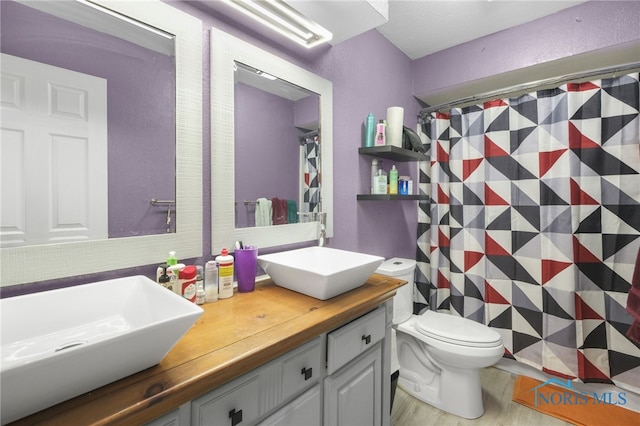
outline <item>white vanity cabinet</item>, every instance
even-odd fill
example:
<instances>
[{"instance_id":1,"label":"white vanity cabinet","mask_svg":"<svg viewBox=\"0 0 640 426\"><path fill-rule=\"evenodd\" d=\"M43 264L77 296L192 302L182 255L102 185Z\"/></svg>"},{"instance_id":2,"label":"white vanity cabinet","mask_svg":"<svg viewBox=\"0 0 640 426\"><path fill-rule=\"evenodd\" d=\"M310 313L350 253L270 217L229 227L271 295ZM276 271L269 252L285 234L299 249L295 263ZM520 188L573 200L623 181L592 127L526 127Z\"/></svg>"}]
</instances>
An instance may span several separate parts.
<instances>
[{"instance_id":1,"label":"white vanity cabinet","mask_svg":"<svg viewBox=\"0 0 640 426\"><path fill-rule=\"evenodd\" d=\"M368 313L358 318L319 336L307 343L185 404L179 408L149 423L155 426L183 426L187 425L218 426L256 425L265 426L298 426L345 425L388 426L390 421L390 332L392 313L392 303L387 301Z\"/></svg>"}]
</instances>

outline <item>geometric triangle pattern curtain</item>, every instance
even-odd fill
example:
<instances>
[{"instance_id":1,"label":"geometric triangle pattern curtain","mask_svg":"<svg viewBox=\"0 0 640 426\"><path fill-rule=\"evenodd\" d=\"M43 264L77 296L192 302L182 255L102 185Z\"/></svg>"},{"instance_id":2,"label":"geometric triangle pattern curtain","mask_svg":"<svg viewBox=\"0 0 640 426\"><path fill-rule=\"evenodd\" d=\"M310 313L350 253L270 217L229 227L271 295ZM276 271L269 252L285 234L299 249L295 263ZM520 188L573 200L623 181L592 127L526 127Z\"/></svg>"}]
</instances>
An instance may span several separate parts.
<instances>
[{"instance_id":1,"label":"geometric triangle pattern curtain","mask_svg":"<svg viewBox=\"0 0 640 426\"><path fill-rule=\"evenodd\" d=\"M420 189L431 201L420 202L416 281L416 311L424 307L465 317L491 326L502 335L506 356L557 376L589 382L604 382L640 393L640 348L624 335L633 320L625 309L636 257L640 248L640 149L639 84L638 73L583 83L569 83L551 90L543 90L508 99L500 99L432 115L421 122L430 161L420 163Z\"/></svg>"},{"instance_id":2,"label":"geometric triangle pattern curtain","mask_svg":"<svg viewBox=\"0 0 640 426\"><path fill-rule=\"evenodd\" d=\"M303 198L302 212L312 213L321 211L320 200L320 145L319 136L317 132L307 137L302 142L301 149L303 150L304 162L304 174L303 179L304 183Z\"/></svg>"}]
</instances>

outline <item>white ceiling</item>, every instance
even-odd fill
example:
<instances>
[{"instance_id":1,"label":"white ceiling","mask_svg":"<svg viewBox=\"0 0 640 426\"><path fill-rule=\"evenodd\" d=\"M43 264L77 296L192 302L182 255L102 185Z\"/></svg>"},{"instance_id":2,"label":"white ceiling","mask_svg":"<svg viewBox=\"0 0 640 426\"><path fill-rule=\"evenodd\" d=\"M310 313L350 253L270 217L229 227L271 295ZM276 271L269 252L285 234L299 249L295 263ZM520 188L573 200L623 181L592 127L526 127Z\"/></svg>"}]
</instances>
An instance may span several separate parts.
<instances>
[{"instance_id":1,"label":"white ceiling","mask_svg":"<svg viewBox=\"0 0 640 426\"><path fill-rule=\"evenodd\" d=\"M368 30L375 28L410 58L415 59L475 39L549 15L584 2L584 0L380 0L283 0L335 34L331 44L336 44Z\"/></svg>"},{"instance_id":2,"label":"white ceiling","mask_svg":"<svg viewBox=\"0 0 640 426\"><path fill-rule=\"evenodd\" d=\"M509 28L549 15L584 2L586 0L556 0L552 1L538 0L465 0L389 0L389 21L376 29L413 60L435 52Z\"/></svg>"}]
</instances>

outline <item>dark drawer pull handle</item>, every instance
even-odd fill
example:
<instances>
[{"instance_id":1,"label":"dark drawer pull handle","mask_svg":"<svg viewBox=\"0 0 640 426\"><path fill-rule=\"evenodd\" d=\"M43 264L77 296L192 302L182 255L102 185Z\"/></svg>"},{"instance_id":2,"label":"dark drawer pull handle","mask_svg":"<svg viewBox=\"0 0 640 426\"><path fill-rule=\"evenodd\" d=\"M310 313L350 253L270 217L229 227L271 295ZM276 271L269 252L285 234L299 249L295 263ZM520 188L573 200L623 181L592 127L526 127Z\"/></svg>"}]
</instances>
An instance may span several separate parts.
<instances>
[{"instance_id":1,"label":"dark drawer pull handle","mask_svg":"<svg viewBox=\"0 0 640 426\"><path fill-rule=\"evenodd\" d=\"M363 341L365 341L365 344L368 345L371 341L371 335L363 335L362 338Z\"/></svg>"},{"instance_id":2,"label":"dark drawer pull handle","mask_svg":"<svg viewBox=\"0 0 640 426\"><path fill-rule=\"evenodd\" d=\"M310 379L312 376L312 368L302 368L301 372L304 376L305 381Z\"/></svg>"},{"instance_id":3,"label":"dark drawer pull handle","mask_svg":"<svg viewBox=\"0 0 640 426\"><path fill-rule=\"evenodd\" d=\"M229 417L231 420L231 426L235 426L241 423L243 419L242 416L242 410L237 411L234 409L229 412Z\"/></svg>"}]
</instances>

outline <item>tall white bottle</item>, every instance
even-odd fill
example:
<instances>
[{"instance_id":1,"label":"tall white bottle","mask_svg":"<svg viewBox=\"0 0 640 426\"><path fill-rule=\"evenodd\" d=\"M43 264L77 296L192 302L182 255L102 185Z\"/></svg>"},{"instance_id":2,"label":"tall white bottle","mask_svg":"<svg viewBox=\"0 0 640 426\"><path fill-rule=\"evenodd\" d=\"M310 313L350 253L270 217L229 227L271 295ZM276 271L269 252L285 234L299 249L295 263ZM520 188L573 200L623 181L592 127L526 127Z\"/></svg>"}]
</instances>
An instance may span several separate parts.
<instances>
[{"instance_id":1,"label":"tall white bottle","mask_svg":"<svg viewBox=\"0 0 640 426\"><path fill-rule=\"evenodd\" d=\"M234 260L233 256L229 254L227 249L223 248L220 255L216 257L216 262L218 266L218 271L219 277L218 282L219 292L218 299L224 299L232 297L234 295L233 288L233 282Z\"/></svg>"}]
</instances>

